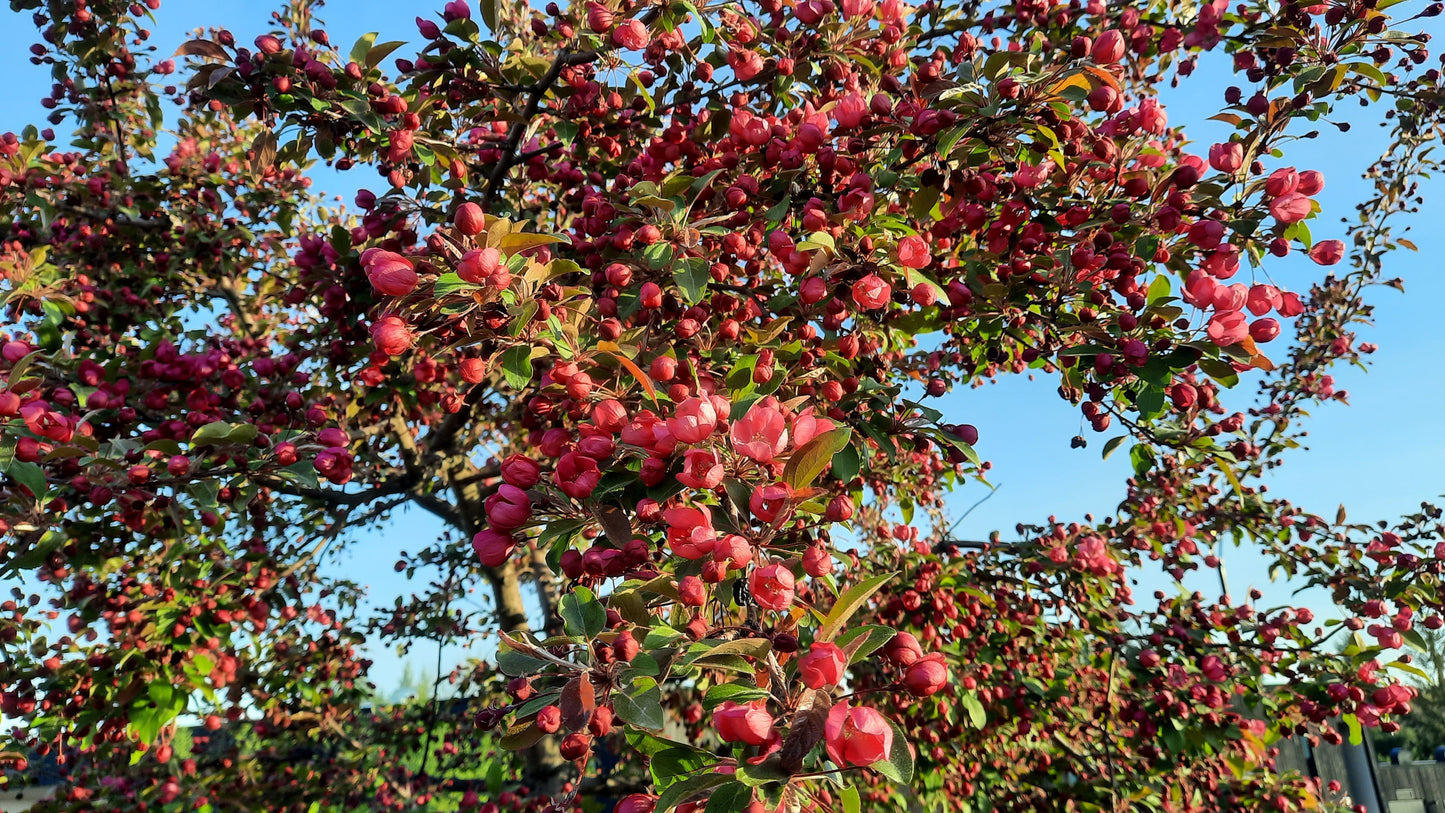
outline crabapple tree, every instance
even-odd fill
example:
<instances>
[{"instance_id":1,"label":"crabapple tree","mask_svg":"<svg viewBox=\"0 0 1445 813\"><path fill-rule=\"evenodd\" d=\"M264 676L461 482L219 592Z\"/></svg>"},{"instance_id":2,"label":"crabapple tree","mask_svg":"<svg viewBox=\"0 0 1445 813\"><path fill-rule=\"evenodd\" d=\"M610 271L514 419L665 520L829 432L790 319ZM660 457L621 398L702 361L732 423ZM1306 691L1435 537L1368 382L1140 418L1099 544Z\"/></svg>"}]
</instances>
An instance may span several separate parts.
<instances>
[{"instance_id":1,"label":"crabapple tree","mask_svg":"<svg viewBox=\"0 0 1445 813\"><path fill-rule=\"evenodd\" d=\"M1318 515L1268 494L1264 477L1301 445L1308 410L1344 399L1329 371L1373 352L1354 336L1402 238L1394 220L1416 208L1439 128L1439 78L1421 29L1442 7L1417 1L826 0L588 0L567 5L454 0L416 20L420 48L380 35L333 43L312 0L293 0L253 33L211 29L159 48L146 28L160 0L10 0L39 31L32 61L52 74L49 121L0 138L0 274L7 324L0 351L0 572L23 583L0 609L0 684L8 762L59 754L70 774L45 810L683 810L1306 810L1336 806L1340 789L1272 770L1280 737L1337 742L1410 710L1414 625L1440 628L1445 547L1437 508L1378 525ZM984 540L953 536L949 493L982 493L990 467L974 446L1004 450L1011 426L973 426L931 399L1011 375L1044 378L1133 469L1117 511L1081 524L1040 513ZM1359 106L1389 137L1349 227L1322 233L1320 168L1293 165L1290 145L1337 127ZM495 649L448 674L448 701L368 709L366 639L404 647L488 639ZM432 513L449 529L397 563L417 587L379 610L351 577L370 531L402 509ZM1344 616L1328 623L1284 598L1228 594L1220 561L1228 546L1250 546L1293 585L1327 587ZM1193 145L1157 95L1169 83L1216 102L1228 139ZM327 207L311 189L319 166L369 179L352 206ZM195 718L218 742L178 754L176 728ZM1136 596L1131 575L1152 568L1181 588ZM1269 274L1283 261L1316 273L1292 289ZM1219 591L1183 590L1187 573L1219 570Z\"/></svg>"}]
</instances>

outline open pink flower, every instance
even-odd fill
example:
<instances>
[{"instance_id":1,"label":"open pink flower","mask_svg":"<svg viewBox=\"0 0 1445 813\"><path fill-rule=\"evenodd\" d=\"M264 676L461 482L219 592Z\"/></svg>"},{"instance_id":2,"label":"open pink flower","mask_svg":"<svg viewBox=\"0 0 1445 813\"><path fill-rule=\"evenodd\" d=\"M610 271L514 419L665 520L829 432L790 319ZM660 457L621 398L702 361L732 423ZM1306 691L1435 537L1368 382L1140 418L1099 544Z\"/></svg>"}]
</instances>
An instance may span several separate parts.
<instances>
[{"instance_id":1,"label":"open pink flower","mask_svg":"<svg viewBox=\"0 0 1445 813\"><path fill-rule=\"evenodd\" d=\"M844 768L853 766L866 767L888 758L893 744L893 729L884 716L876 710L868 707L850 707L847 702L841 702L832 707L826 720L824 733L826 750L830 759L837 765Z\"/></svg>"},{"instance_id":2,"label":"open pink flower","mask_svg":"<svg viewBox=\"0 0 1445 813\"><path fill-rule=\"evenodd\" d=\"M786 610L792 605L795 595L795 578L787 568L780 564L772 564L754 570L750 577L749 588L756 603L763 608L781 612Z\"/></svg>"},{"instance_id":3,"label":"open pink flower","mask_svg":"<svg viewBox=\"0 0 1445 813\"><path fill-rule=\"evenodd\" d=\"M569 452L561 457L554 472L554 480L561 490L569 496L580 500L589 497L600 480L600 470L595 460L580 454Z\"/></svg>"},{"instance_id":4,"label":"open pink flower","mask_svg":"<svg viewBox=\"0 0 1445 813\"><path fill-rule=\"evenodd\" d=\"M1248 333L1248 325L1246 317L1240 311L1218 312L1211 318L1207 328L1207 334L1210 340L1218 346L1224 347L1239 343Z\"/></svg>"},{"instance_id":5,"label":"open pink flower","mask_svg":"<svg viewBox=\"0 0 1445 813\"><path fill-rule=\"evenodd\" d=\"M678 405L673 416L667 420L667 428L671 435L679 442L691 444L704 441L715 431L718 421L718 415L712 402L706 398L694 396L686 399Z\"/></svg>"},{"instance_id":6,"label":"open pink flower","mask_svg":"<svg viewBox=\"0 0 1445 813\"><path fill-rule=\"evenodd\" d=\"M50 404L43 400L33 400L20 407L19 413L29 430L37 435L59 443L69 442L74 436L74 424L62 413L51 408Z\"/></svg>"},{"instance_id":7,"label":"open pink flower","mask_svg":"<svg viewBox=\"0 0 1445 813\"><path fill-rule=\"evenodd\" d=\"M739 453L758 462L765 463L773 461L787 446L788 434L786 417L780 407L766 399L752 406L744 417L732 424L730 432L734 448Z\"/></svg>"},{"instance_id":8,"label":"open pink flower","mask_svg":"<svg viewBox=\"0 0 1445 813\"><path fill-rule=\"evenodd\" d=\"M884 308L891 298L891 286L878 275L870 273L853 284L851 290L852 298L859 308L866 310L874 310Z\"/></svg>"},{"instance_id":9,"label":"open pink flower","mask_svg":"<svg viewBox=\"0 0 1445 813\"><path fill-rule=\"evenodd\" d=\"M667 540L670 548L677 555L685 559L692 560L700 559L711 554L716 543L717 533L713 526L710 509L706 506L667 509L663 512L664 518L668 525Z\"/></svg>"},{"instance_id":10,"label":"open pink flower","mask_svg":"<svg viewBox=\"0 0 1445 813\"><path fill-rule=\"evenodd\" d=\"M678 481L691 488L710 490L717 487L722 481L724 474L724 468L716 452L704 449L691 449L684 454L683 470L676 476Z\"/></svg>"},{"instance_id":11,"label":"open pink flower","mask_svg":"<svg viewBox=\"0 0 1445 813\"><path fill-rule=\"evenodd\" d=\"M625 49L635 51L645 49L650 41L650 36L646 27L639 19L629 19L612 31L612 39L615 44Z\"/></svg>"},{"instance_id":12,"label":"open pink flower","mask_svg":"<svg viewBox=\"0 0 1445 813\"><path fill-rule=\"evenodd\" d=\"M932 261L927 242L924 238L916 235L909 235L899 241L897 252L899 261L902 265L919 270L929 265Z\"/></svg>"}]
</instances>

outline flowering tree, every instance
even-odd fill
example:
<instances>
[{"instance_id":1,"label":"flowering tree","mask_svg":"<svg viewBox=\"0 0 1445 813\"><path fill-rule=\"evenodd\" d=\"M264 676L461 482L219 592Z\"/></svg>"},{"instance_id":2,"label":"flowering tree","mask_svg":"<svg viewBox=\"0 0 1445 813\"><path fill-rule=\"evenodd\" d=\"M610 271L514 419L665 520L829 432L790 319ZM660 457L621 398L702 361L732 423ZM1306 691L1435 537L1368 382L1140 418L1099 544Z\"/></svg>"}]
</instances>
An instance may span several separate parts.
<instances>
[{"instance_id":1,"label":"flowering tree","mask_svg":"<svg viewBox=\"0 0 1445 813\"><path fill-rule=\"evenodd\" d=\"M1328 368L1373 350L1353 339L1397 237L1390 218L1413 207L1439 125L1437 71L1414 24L1442 8L1397 0L1268 3L834 0L509 5L455 0L417 24L425 46L408 59L376 35L337 48L303 0L292 0L259 37L204 31L167 59L142 26L159 2L10 0L40 28L34 61L52 70L51 123L72 133L71 148L36 127L0 141L5 304L0 572L28 577L0 615L0 689L13 762L33 751L62 753L74 772L48 809L571 809L620 798L616 810L1294 810L1333 806L1339 790L1268 770L1279 736L1339 741L1409 709L1411 661L1392 650L1440 622L1441 512L1428 506L1389 530L1318 516L1267 495L1260 479L1301 441L1300 418L1336 394ZM1135 471L1117 515L1089 526L1040 516L984 541L953 538L945 495L985 480L975 429L927 404L950 389L1020 373L1046 376ZM1388 102L1392 139L1346 242L1312 235L1324 175L1289 163L1285 150L1353 102ZM403 505L432 513L454 530L398 565L440 575L376 618L363 613L364 594L320 563ZM451 675L453 700L366 714L365 634L393 643L497 636L497 656ZM1348 617L1334 625L1260 595L1130 594L1130 569L1212 570L1229 543L1254 547L1297 584L1328 586ZM1231 62L1239 84L1221 90L1229 141L1193 148L1154 95L1161 82L1185 82L1206 53ZM306 172L318 162L384 179L349 211L320 206ZM1265 269L1292 252L1340 269L1299 292L1270 284ZM224 743L177 756L174 730L193 714ZM461 613L455 603L480 583L491 596L486 614ZM183 110L160 135L168 98ZM535 628L523 590L541 602Z\"/></svg>"}]
</instances>

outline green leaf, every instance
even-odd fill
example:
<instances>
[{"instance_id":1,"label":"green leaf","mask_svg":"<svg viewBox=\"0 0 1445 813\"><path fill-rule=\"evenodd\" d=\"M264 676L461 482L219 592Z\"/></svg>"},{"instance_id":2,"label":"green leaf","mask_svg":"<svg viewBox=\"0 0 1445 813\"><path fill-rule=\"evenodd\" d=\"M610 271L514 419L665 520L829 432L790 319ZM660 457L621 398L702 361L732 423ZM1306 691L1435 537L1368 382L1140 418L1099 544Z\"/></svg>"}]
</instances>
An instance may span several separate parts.
<instances>
[{"instance_id":1,"label":"green leaf","mask_svg":"<svg viewBox=\"0 0 1445 813\"><path fill-rule=\"evenodd\" d=\"M672 784L661 794L656 805L656 813L666 813L682 803L704 794L709 790L734 782L731 776L718 773L707 773L686 778Z\"/></svg>"},{"instance_id":2,"label":"green leaf","mask_svg":"<svg viewBox=\"0 0 1445 813\"><path fill-rule=\"evenodd\" d=\"M561 602L561 614L567 633L592 639L606 627L606 610L587 587L578 587L564 596Z\"/></svg>"},{"instance_id":3,"label":"green leaf","mask_svg":"<svg viewBox=\"0 0 1445 813\"><path fill-rule=\"evenodd\" d=\"M1172 293L1172 289L1170 279L1164 275L1160 275L1153 280L1149 285L1147 291L1147 302L1150 306L1159 301L1169 297Z\"/></svg>"},{"instance_id":4,"label":"green leaf","mask_svg":"<svg viewBox=\"0 0 1445 813\"><path fill-rule=\"evenodd\" d=\"M1128 435L1122 435L1110 439L1103 447L1102 458L1107 459L1122 443L1128 439Z\"/></svg>"},{"instance_id":5,"label":"green leaf","mask_svg":"<svg viewBox=\"0 0 1445 813\"><path fill-rule=\"evenodd\" d=\"M547 662L515 649L509 646L506 641L501 641L497 651L497 668L505 674L513 677L530 675L539 671L546 666Z\"/></svg>"},{"instance_id":6,"label":"green leaf","mask_svg":"<svg viewBox=\"0 0 1445 813\"><path fill-rule=\"evenodd\" d=\"M710 711L729 701L742 704L755 700L769 698L769 692L744 682L732 682L714 686L707 690L704 700L704 708Z\"/></svg>"},{"instance_id":7,"label":"green leaf","mask_svg":"<svg viewBox=\"0 0 1445 813\"><path fill-rule=\"evenodd\" d=\"M886 626L868 625L848 630L838 635L835 643L848 654L850 664L859 662L883 647L896 635L896 631Z\"/></svg>"},{"instance_id":8,"label":"green leaf","mask_svg":"<svg viewBox=\"0 0 1445 813\"><path fill-rule=\"evenodd\" d=\"M613 699L617 715L626 722L643 728L657 730L664 726L665 719L661 703L661 692L656 680L649 677L640 677L635 679L625 693L614 694Z\"/></svg>"},{"instance_id":9,"label":"green leaf","mask_svg":"<svg viewBox=\"0 0 1445 813\"><path fill-rule=\"evenodd\" d=\"M1353 714L1346 714L1341 717L1348 727L1349 735L1349 741L1351 745L1359 745L1363 742L1362 729L1361 724L1357 716Z\"/></svg>"},{"instance_id":10,"label":"green leaf","mask_svg":"<svg viewBox=\"0 0 1445 813\"><path fill-rule=\"evenodd\" d=\"M16 460L9 464L7 473L17 482L29 489L38 501L44 501L48 490L48 483L42 467L36 463Z\"/></svg>"},{"instance_id":11,"label":"green leaf","mask_svg":"<svg viewBox=\"0 0 1445 813\"><path fill-rule=\"evenodd\" d=\"M704 813L734 813L748 808L752 800L754 790L741 782L721 786L711 794Z\"/></svg>"},{"instance_id":12,"label":"green leaf","mask_svg":"<svg viewBox=\"0 0 1445 813\"><path fill-rule=\"evenodd\" d=\"M191 443L196 446L211 444L229 443L234 444L249 444L254 440L258 433L257 427L251 424L233 424L219 421L204 425L197 429L191 439Z\"/></svg>"},{"instance_id":13,"label":"green leaf","mask_svg":"<svg viewBox=\"0 0 1445 813\"><path fill-rule=\"evenodd\" d=\"M715 757L705 751L681 744L648 735L636 729L626 731L629 744L640 752L650 756L650 770L657 788L666 787L674 778L694 772L715 761Z\"/></svg>"},{"instance_id":14,"label":"green leaf","mask_svg":"<svg viewBox=\"0 0 1445 813\"><path fill-rule=\"evenodd\" d=\"M777 761L769 759L757 765L747 764L739 764L735 775L742 783L755 788L773 784L785 783L791 778L788 774L782 771Z\"/></svg>"},{"instance_id":15,"label":"green leaf","mask_svg":"<svg viewBox=\"0 0 1445 813\"><path fill-rule=\"evenodd\" d=\"M644 248L642 254L645 263L652 268L661 269L673 264L674 252L670 244L663 242L658 242Z\"/></svg>"},{"instance_id":16,"label":"green leaf","mask_svg":"<svg viewBox=\"0 0 1445 813\"><path fill-rule=\"evenodd\" d=\"M689 306L698 303L706 291L707 284L711 278L707 262L701 258L687 258L675 267L673 273L674 280Z\"/></svg>"},{"instance_id":17,"label":"green leaf","mask_svg":"<svg viewBox=\"0 0 1445 813\"><path fill-rule=\"evenodd\" d=\"M505 351L502 355L501 360L504 376L508 384L512 389L521 390L528 386L533 376L533 369L530 356L531 350L530 346L524 345L517 345Z\"/></svg>"},{"instance_id":18,"label":"green leaf","mask_svg":"<svg viewBox=\"0 0 1445 813\"><path fill-rule=\"evenodd\" d=\"M188 485L187 490L202 508L213 509L217 507L217 499L219 491L219 484L212 480L199 480Z\"/></svg>"},{"instance_id":19,"label":"green leaf","mask_svg":"<svg viewBox=\"0 0 1445 813\"><path fill-rule=\"evenodd\" d=\"M467 293L481 289L481 286L462 280L455 272L449 272L440 276L434 285L433 290L434 297L438 299L459 293Z\"/></svg>"},{"instance_id":20,"label":"green leaf","mask_svg":"<svg viewBox=\"0 0 1445 813\"><path fill-rule=\"evenodd\" d=\"M481 14L489 32L495 36L497 31L499 22L500 0L481 0L479 4Z\"/></svg>"},{"instance_id":21,"label":"green leaf","mask_svg":"<svg viewBox=\"0 0 1445 813\"><path fill-rule=\"evenodd\" d=\"M961 696L961 701L964 708L968 713L970 721L974 728L979 729L983 728L987 720L986 712L978 698L976 692L968 691Z\"/></svg>"},{"instance_id":22,"label":"green leaf","mask_svg":"<svg viewBox=\"0 0 1445 813\"><path fill-rule=\"evenodd\" d=\"M855 445L849 442L832 459L832 472L834 477L841 482L846 484L856 478L860 472L862 464L861 457Z\"/></svg>"},{"instance_id":23,"label":"green leaf","mask_svg":"<svg viewBox=\"0 0 1445 813\"><path fill-rule=\"evenodd\" d=\"M860 813L861 809L860 796L858 791L855 787L849 786L842 789L840 795L843 807L844 813Z\"/></svg>"},{"instance_id":24,"label":"green leaf","mask_svg":"<svg viewBox=\"0 0 1445 813\"><path fill-rule=\"evenodd\" d=\"M359 65L363 64L366 58L367 54L373 46L378 35L378 32L369 32L358 39L349 52L349 60L355 62Z\"/></svg>"},{"instance_id":25,"label":"green leaf","mask_svg":"<svg viewBox=\"0 0 1445 813\"><path fill-rule=\"evenodd\" d=\"M1146 388L1138 397L1135 403L1136 410L1143 419L1151 419L1159 416L1164 411L1165 394L1164 389L1150 386Z\"/></svg>"},{"instance_id":26,"label":"green leaf","mask_svg":"<svg viewBox=\"0 0 1445 813\"><path fill-rule=\"evenodd\" d=\"M896 571L875 576L848 588L837 600L817 633L816 640L825 642L832 641L856 612L864 606L869 598L896 575Z\"/></svg>"},{"instance_id":27,"label":"green leaf","mask_svg":"<svg viewBox=\"0 0 1445 813\"><path fill-rule=\"evenodd\" d=\"M875 763L871 767L887 778L899 783L907 783L911 781L914 773L914 759L908 743L908 737L900 727L890 719L888 721L893 730L894 735L889 756L885 759Z\"/></svg>"},{"instance_id":28,"label":"green leaf","mask_svg":"<svg viewBox=\"0 0 1445 813\"><path fill-rule=\"evenodd\" d=\"M567 238L561 235L524 232L511 232L501 238L499 247L504 253L511 254L546 245L570 242Z\"/></svg>"},{"instance_id":29,"label":"green leaf","mask_svg":"<svg viewBox=\"0 0 1445 813\"><path fill-rule=\"evenodd\" d=\"M795 490L808 487L823 471L831 466L833 459L851 440L851 430L846 427L837 427L812 439L802 448L794 452L785 465L783 476L784 481Z\"/></svg>"},{"instance_id":30,"label":"green leaf","mask_svg":"<svg viewBox=\"0 0 1445 813\"><path fill-rule=\"evenodd\" d=\"M406 43L403 41L389 41L370 47L367 51L365 57L365 66L368 70L374 68L384 59L400 47Z\"/></svg>"}]
</instances>

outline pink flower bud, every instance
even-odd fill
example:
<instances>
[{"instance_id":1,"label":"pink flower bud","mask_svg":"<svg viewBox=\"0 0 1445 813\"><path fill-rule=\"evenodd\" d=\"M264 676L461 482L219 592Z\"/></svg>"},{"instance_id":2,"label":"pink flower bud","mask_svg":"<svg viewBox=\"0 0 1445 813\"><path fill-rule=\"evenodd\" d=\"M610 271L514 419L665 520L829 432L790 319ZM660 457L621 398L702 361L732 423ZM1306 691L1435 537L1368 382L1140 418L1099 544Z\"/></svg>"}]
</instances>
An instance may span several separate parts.
<instances>
[{"instance_id":1,"label":"pink flower bud","mask_svg":"<svg viewBox=\"0 0 1445 813\"><path fill-rule=\"evenodd\" d=\"M761 746L771 737L774 720L766 710L764 701L758 700L747 704L737 704L730 701L724 702L713 714L714 726L722 740L728 742L740 742L754 746Z\"/></svg>"},{"instance_id":2,"label":"pink flower bud","mask_svg":"<svg viewBox=\"0 0 1445 813\"><path fill-rule=\"evenodd\" d=\"M1312 201L1304 194L1296 192L1284 195L1272 200L1269 205L1269 209L1272 216L1281 223L1286 225L1302 221L1311 214L1313 206Z\"/></svg>"},{"instance_id":3,"label":"pink flower bud","mask_svg":"<svg viewBox=\"0 0 1445 813\"><path fill-rule=\"evenodd\" d=\"M492 568L500 567L508 560L516 546L516 540L511 536L492 529L485 529L474 536L472 542L473 549L482 565Z\"/></svg>"},{"instance_id":4,"label":"pink flower bud","mask_svg":"<svg viewBox=\"0 0 1445 813\"><path fill-rule=\"evenodd\" d=\"M484 285L504 267L501 257L501 252L496 248L489 247L482 249L475 249L467 252L459 262L456 271L458 277L467 282L480 285Z\"/></svg>"},{"instance_id":5,"label":"pink flower bud","mask_svg":"<svg viewBox=\"0 0 1445 813\"><path fill-rule=\"evenodd\" d=\"M368 277L374 289L387 296L405 296L414 290L418 281L418 276L411 261L403 256L394 252L371 249L364 254L363 261Z\"/></svg>"},{"instance_id":6,"label":"pink flower bud","mask_svg":"<svg viewBox=\"0 0 1445 813\"><path fill-rule=\"evenodd\" d=\"M540 479L540 466L533 460L520 454L514 454L505 459L501 465L501 474L505 482L520 489L528 489L535 485Z\"/></svg>"},{"instance_id":7,"label":"pink flower bud","mask_svg":"<svg viewBox=\"0 0 1445 813\"><path fill-rule=\"evenodd\" d=\"M486 226L484 213L481 207L473 202L468 202L461 205L454 214L453 223L457 230L462 234L469 237L478 235L485 230Z\"/></svg>"},{"instance_id":8,"label":"pink flower bud","mask_svg":"<svg viewBox=\"0 0 1445 813\"><path fill-rule=\"evenodd\" d=\"M407 325L399 316L385 316L372 325L371 330L373 341L378 350L389 356L398 356L404 353L412 346L414 337Z\"/></svg>"},{"instance_id":9,"label":"pink flower bud","mask_svg":"<svg viewBox=\"0 0 1445 813\"><path fill-rule=\"evenodd\" d=\"M1317 243L1310 249L1309 254L1312 260L1321 265L1328 266L1339 263L1343 259L1345 252L1345 243L1340 240L1325 240Z\"/></svg>"},{"instance_id":10,"label":"pink flower bud","mask_svg":"<svg viewBox=\"0 0 1445 813\"><path fill-rule=\"evenodd\" d=\"M911 694L918 697L927 697L936 694L946 686L948 681L948 670L942 654L934 653L920 659L907 668L902 682L906 690Z\"/></svg>"},{"instance_id":11,"label":"pink flower bud","mask_svg":"<svg viewBox=\"0 0 1445 813\"><path fill-rule=\"evenodd\" d=\"M1102 65L1111 65L1117 63L1123 58L1125 51L1125 41L1121 31L1111 29L1102 33L1094 43L1091 52L1091 56L1094 61Z\"/></svg>"},{"instance_id":12,"label":"pink flower bud","mask_svg":"<svg viewBox=\"0 0 1445 813\"><path fill-rule=\"evenodd\" d=\"M832 643L818 642L813 645L809 651L798 660L798 675L806 687L813 689L836 686L840 682L847 667L847 657L839 647Z\"/></svg>"}]
</instances>

